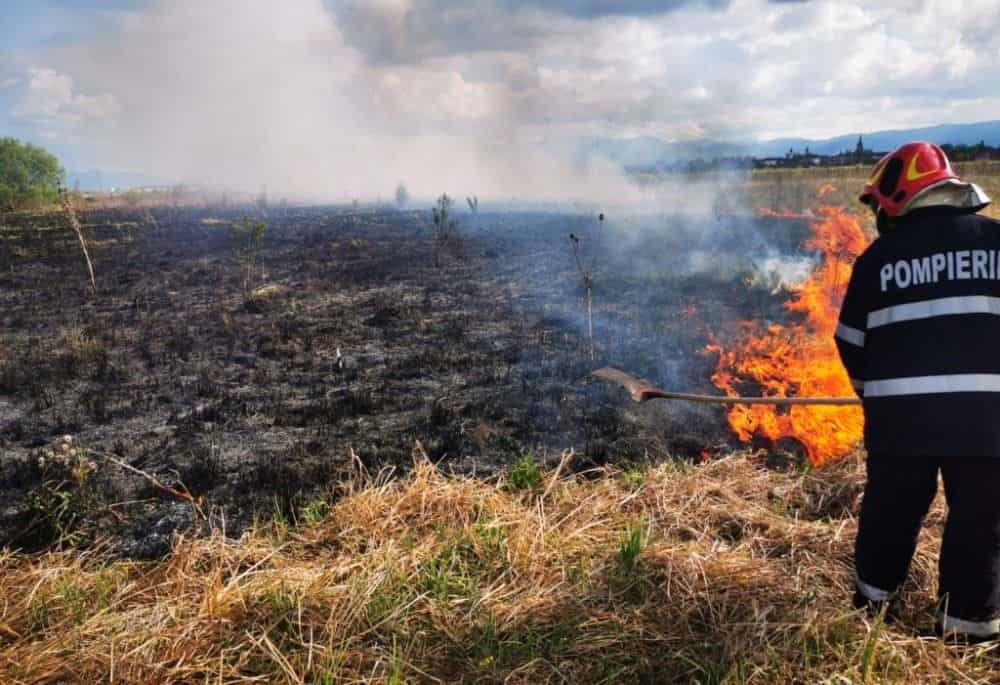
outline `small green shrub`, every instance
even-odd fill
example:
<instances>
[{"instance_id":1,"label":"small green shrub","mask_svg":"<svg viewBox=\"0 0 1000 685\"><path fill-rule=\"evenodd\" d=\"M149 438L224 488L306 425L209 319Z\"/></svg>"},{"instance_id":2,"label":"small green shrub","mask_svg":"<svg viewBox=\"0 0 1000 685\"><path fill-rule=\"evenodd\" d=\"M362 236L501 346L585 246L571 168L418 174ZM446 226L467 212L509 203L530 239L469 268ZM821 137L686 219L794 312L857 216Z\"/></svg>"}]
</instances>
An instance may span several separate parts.
<instances>
[{"instance_id":1,"label":"small green shrub","mask_svg":"<svg viewBox=\"0 0 1000 685\"><path fill-rule=\"evenodd\" d=\"M299 521L306 526L313 526L319 523L325 518L329 511L329 505L325 500L317 499L309 502L302 508L299 514Z\"/></svg>"},{"instance_id":2,"label":"small green shrub","mask_svg":"<svg viewBox=\"0 0 1000 685\"><path fill-rule=\"evenodd\" d=\"M511 466L508 476L508 480L512 489L517 490L529 490L536 491L540 489L543 481L541 469L531 454L526 454Z\"/></svg>"},{"instance_id":3,"label":"small green shrub","mask_svg":"<svg viewBox=\"0 0 1000 685\"><path fill-rule=\"evenodd\" d=\"M29 511L38 523L36 530L37 539L72 546L78 543L82 537L78 527L81 514L78 501L74 494L66 488L66 484L61 482L46 481L26 494Z\"/></svg>"}]
</instances>

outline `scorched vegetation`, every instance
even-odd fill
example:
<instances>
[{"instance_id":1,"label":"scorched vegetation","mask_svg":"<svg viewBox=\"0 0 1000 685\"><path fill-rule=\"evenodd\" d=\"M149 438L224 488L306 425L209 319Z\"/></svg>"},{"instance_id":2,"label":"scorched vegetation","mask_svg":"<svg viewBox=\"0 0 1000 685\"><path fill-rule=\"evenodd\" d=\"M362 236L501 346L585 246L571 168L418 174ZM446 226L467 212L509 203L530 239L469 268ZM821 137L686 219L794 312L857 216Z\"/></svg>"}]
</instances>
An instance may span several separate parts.
<instances>
[{"instance_id":1,"label":"scorched vegetation","mask_svg":"<svg viewBox=\"0 0 1000 685\"><path fill-rule=\"evenodd\" d=\"M838 204L843 186L793 171L776 191L756 174L744 188L747 208L707 216L606 214L600 239L567 251L567 235L589 236L599 211L499 211L477 201L414 209L402 185L397 207L295 207L253 198L207 206L179 191L165 198L74 205L78 223L71 230L63 214L22 212L5 216L0 236L0 683L654 682L993 682L995 661L990 648L948 648L930 637L940 505L924 531L901 621L891 626L849 608L851 551L863 474L860 452L812 470L802 457L827 449L803 435L771 434L717 407L661 403L634 404L588 377L598 366L615 365L671 389L710 393L725 350L740 349L750 321L780 342L809 331L810 311L792 306L833 267L838 282L846 263L827 261L816 243L816 220L841 215L813 208L821 184L826 204ZM743 393L800 391L740 372L729 389ZM96 292L80 251L82 235L96 271ZM808 207L788 201L808 186ZM777 424L808 425L779 412ZM991 189L994 177L969 174Z\"/></svg>"}]
</instances>

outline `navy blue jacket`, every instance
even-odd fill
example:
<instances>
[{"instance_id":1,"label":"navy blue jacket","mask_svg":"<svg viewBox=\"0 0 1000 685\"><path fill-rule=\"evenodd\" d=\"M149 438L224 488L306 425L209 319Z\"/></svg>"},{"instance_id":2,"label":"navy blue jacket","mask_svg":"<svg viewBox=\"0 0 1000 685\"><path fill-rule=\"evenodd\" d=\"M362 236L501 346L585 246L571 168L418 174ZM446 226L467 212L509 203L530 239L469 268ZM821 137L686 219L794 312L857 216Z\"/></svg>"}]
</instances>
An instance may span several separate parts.
<instances>
[{"instance_id":1,"label":"navy blue jacket","mask_svg":"<svg viewBox=\"0 0 1000 685\"><path fill-rule=\"evenodd\" d=\"M1000 456L1000 223L975 214L960 214L940 209L923 209L899 220L856 260L841 312L835 339L844 365L865 407L865 446L871 454L910 456Z\"/></svg>"}]
</instances>

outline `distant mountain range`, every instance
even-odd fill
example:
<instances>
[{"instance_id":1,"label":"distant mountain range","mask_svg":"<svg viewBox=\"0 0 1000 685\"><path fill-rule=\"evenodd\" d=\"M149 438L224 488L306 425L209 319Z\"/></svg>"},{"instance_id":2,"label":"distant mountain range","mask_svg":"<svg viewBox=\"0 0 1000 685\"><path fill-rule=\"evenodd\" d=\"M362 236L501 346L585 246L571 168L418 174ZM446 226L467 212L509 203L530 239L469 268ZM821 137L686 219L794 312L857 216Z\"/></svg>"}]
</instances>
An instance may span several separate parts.
<instances>
[{"instance_id":1,"label":"distant mountain range","mask_svg":"<svg viewBox=\"0 0 1000 685\"><path fill-rule=\"evenodd\" d=\"M790 149L801 153L807 146L811 152L825 155L854 150L859 135L863 136L865 148L869 150L888 151L913 140L925 140L939 144L974 145L981 141L994 146L1000 145L1000 120L966 124L946 124L922 128L891 130L863 133L851 133L827 139L783 138L750 143L704 140L681 142L667 142L654 137L642 137L626 139L606 138L591 138L582 140L577 147L577 153L583 157L596 156L606 158L625 166L650 166L662 162L681 162L699 159L708 160L726 157L750 156L759 158L784 156ZM175 182L140 173L100 170L67 172L67 186L89 191L126 190L130 188L173 185Z\"/></svg>"},{"instance_id":2,"label":"distant mountain range","mask_svg":"<svg viewBox=\"0 0 1000 685\"><path fill-rule=\"evenodd\" d=\"M750 143L701 140L686 142L667 142L654 137L641 137L628 139L594 138L582 142L581 152L607 158L626 166L648 166L656 163L743 156L764 157L782 157L791 149L801 153L807 146L811 152L825 155L854 150L859 134L863 136L865 149L887 152L913 140L924 140L939 144L974 145L982 141L990 145L1000 145L1000 120L966 124L946 124L922 128L880 131L867 133L851 133L827 139L783 138Z\"/></svg>"}]
</instances>

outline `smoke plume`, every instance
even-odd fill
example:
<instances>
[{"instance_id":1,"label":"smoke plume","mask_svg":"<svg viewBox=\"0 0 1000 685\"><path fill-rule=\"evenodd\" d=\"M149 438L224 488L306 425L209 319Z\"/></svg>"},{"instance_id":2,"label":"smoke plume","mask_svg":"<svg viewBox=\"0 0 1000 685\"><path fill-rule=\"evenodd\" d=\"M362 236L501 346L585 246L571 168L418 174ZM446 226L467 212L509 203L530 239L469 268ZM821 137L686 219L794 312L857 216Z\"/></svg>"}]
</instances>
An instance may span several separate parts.
<instances>
[{"instance_id":1,"label":"smoke plume","mask_svg":"<svg viewBox=\"0 0 1000 685\"><path fill-rule=\"evenodd\" d=\"M434 62L433 55L405 64L388 64L394 51L409 50L402 2L367 2L365 16L332 13L321 0L291 0L279 3L262 0L160 0L145 9L121 17L102 39L54 50L52 79L69 72L74 78L61 81L69 99L92 93L106 106L100 117L73 116L73 135L98 166L137 170L186 183L255 190L263 186L298 199L325 200L389 197L398 180L406 184L412 197L431 197L444 192L500 199L579 198L628 201L639 196L614 165L595 159L573 159L560 153L541 128L524 127L514 75L530 57L505 52L492 61L510 68L493 81L467 81L460 70Z\"/></svg>"}]
</instances>

